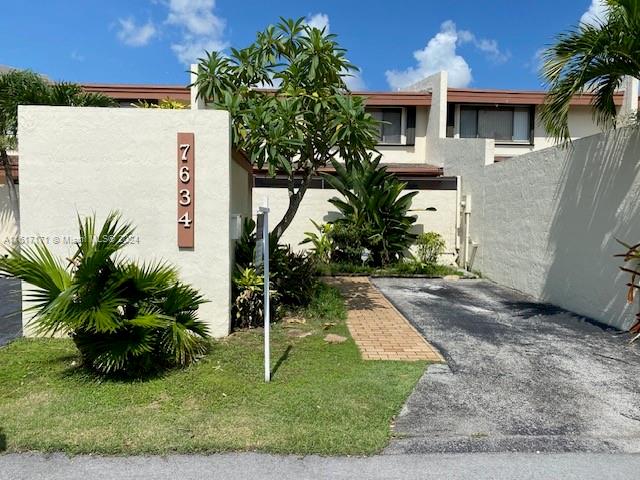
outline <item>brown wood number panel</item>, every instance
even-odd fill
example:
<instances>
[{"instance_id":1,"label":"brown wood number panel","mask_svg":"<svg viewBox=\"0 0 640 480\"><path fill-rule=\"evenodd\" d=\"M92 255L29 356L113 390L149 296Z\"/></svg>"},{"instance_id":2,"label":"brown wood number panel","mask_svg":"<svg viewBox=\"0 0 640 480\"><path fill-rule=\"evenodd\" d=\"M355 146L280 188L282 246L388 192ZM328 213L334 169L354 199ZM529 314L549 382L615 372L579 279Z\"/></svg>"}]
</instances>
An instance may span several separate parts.
<instances>
[{"instance_id":1,"label":"brown wood number panel","mask_svg":"<svg viewBox=\"0 0 640 480\"><path fill-rule=\"evenodd\" d=\"M194 207L195 193L195 155L194 134L181 132L177 134L177 235L179 248L194 248L195 211Z\"/></svg>"}]
</instances>

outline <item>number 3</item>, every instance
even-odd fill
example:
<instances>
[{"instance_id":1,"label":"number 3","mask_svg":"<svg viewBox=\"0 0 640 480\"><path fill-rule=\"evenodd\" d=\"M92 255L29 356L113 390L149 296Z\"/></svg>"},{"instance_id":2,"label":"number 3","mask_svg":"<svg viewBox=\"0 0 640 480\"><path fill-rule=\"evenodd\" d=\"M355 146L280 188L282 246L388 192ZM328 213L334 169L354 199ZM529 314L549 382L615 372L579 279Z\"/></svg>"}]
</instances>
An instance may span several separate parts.
<instances>
[{"instance_id":1,"label":"number 3","mask_svg":"<svg viewBox=\"0 0 640 480\"><path fill-rule=\"evenodd\" d=\"M179 202L181 206L187 206L191 204L191 198L190 191L186 189L182 189L178 192L181 197L181 198Z\"/></svg>"}]
</instances>

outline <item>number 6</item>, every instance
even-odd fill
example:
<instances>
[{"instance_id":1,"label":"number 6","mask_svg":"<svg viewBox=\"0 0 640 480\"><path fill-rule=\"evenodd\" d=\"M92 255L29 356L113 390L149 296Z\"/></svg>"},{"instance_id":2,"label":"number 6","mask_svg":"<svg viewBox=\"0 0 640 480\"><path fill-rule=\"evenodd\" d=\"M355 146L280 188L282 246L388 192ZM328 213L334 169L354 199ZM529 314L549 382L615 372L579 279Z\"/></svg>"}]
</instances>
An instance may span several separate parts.
<instances>
[{"instance_id":1,"label":"number 6","mask_svg":"<svg viewBox=\"0 0 640 480\"><path fill-rule=\"evenodd\" d=\"M182 166L180 169L180 179L182 183L188 183L190 180L190 175L189 168L186 166Z\"/></svg>"}]
</instances>

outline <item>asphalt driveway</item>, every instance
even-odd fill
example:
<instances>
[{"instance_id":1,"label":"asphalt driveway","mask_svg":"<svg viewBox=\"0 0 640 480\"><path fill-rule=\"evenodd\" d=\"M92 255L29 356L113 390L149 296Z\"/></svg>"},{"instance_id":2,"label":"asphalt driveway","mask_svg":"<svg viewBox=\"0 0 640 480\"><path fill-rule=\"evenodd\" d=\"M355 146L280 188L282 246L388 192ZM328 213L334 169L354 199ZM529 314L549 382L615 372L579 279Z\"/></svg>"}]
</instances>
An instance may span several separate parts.
<instances>
[{"instance_id":1,"label":"asphalt driveway","mask_svg":"<svg viewBox=\"0 0 640 480\"><path fill-rule=\"evenodd\" d=\"M22 335L21 305L20 301L21 297L20 282L17 280L0 276L0 346L4 345L10 341Z\"/></svg>"},{"instance_id":2,"label":"asphalt driveway","mask_svg":"<svg viewBox=\"0 0 640 480\"><path fill-rule=\"evenodd\" d=\"M640 344L629 346L628 337L612 330L606 330L562 309L543 303L483 280L462 280L455 282L419 279L380 279L373 281L392 302L445 356L449 367L431 366L410 397L395 425L396 437L384 453L492 452L640 452Z\"/></svg>"}]
</instances>

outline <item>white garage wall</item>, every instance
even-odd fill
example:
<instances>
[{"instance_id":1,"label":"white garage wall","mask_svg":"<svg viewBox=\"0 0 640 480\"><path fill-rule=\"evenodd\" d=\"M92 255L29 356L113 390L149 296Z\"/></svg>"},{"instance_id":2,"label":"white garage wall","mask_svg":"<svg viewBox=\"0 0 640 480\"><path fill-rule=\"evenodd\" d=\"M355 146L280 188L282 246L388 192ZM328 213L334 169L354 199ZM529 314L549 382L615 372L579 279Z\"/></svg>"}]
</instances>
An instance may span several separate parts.
<instances>
[{"instance_id":1,"label":"white garage wall","mask_svg":"<svg viewBox=\"0 0 640 480\"><path fill-rule=\"evenodd\" d=\"M612 256L622 251L615 238L632 243L640 242L640 132L628 129L591 136L575 141L570 149L551 148L524 155L496 164L484 165L481 158L449 157L444 166L446 175L461 175L462 193L472 195L472 211L471 238L480 245L473 267L492 280L610 325L626 329L632 321L637 307L627 305L625 300L627 276L619 271L620 260Z\"/></svg>"},{"instance_id":2,"label":"white garage wall","mask_svg":"<svg viewBox=\"0 0 640 480\"><path fill-rule=\"evenodd\" d=\"M456 233L456 190L419 190L413 201L412 209L424 209L428 207L435 207L437 212L411 212L418 216L414 231L418 233L433 231L440 233L446 241L446 252L441 262L452 263L455 259ZM308 189L292 223L282 236L281 243L289 244L295 249L310 248L310 244L298 245L305 237L304 232L316 232L311 219L319 223L325 223L339 217L339 211L327 201L338 194L334 189ZM288 206L288 194L286 188L255 188L253 193L254 203L254 211L263 204L265 197L268 197L270 209L270 220L272 228L282 218Z\"/></svg>"},{"instance_id":3,"label":"white garage wall","mask_svg":"<svg viewBox=\"0 0 640 480\"><path fill-rule=\"evenodd\" d=\"M99 225L110 210L118 210L137 227L136 236L140 241L126 248L126 255L144 260L164 259L179 267L182 279L198 288L210 302L200 308L200 318L209 325L211 334L218 337L228 334L230 315L230 242L229 238L230 196L230 151L229 120L227 112L214 110L176 110L43 107L29 106L19 108L21 207L22 238L44 236L55 254L67 257L74 247L59 239L78 236L76 215L96 214ZM176 192L177 132L195 133L195 249L182 251L177 245L177 196Z\"/></svg>"}]
</instances>

